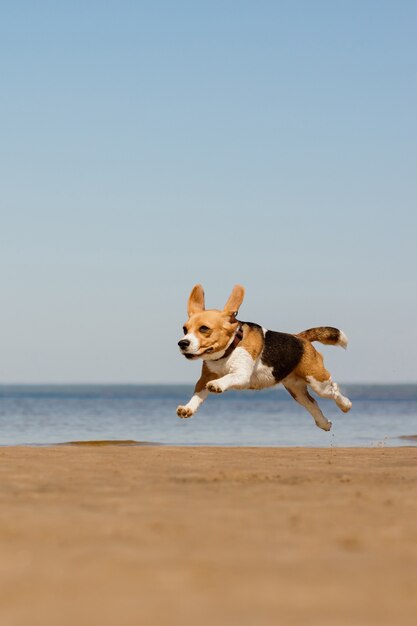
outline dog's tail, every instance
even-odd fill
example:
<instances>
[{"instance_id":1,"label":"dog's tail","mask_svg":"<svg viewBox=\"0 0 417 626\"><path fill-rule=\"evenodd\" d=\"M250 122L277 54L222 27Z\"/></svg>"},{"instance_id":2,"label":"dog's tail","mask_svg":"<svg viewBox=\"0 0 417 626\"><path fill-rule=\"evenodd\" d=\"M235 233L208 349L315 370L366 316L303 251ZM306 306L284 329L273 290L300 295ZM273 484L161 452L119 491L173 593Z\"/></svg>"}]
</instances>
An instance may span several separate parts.
<instances>
[{"instance_id":1,"label":"dog's tail","mask_svg":"<svg viewBox=\"0 0 417 626\"><path fill-rule=\"evenodd\" d=\"M311 342L317 341L323 344L332 345L338 345L346 349L348 343L348 339L344 332L336 328L324 326L326 327L316 327L300 332L296 336L300 338L305 339Z\"/></svg>"}]
</instances>

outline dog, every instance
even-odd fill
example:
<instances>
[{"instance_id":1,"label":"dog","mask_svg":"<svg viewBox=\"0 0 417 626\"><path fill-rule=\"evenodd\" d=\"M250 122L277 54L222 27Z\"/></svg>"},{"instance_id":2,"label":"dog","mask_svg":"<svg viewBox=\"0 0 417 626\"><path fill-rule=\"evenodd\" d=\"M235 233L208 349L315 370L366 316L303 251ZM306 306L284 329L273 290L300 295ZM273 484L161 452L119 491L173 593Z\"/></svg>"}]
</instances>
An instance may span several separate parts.
<instances>
[{"instance_id":1,"label":"dog","mask_svg":"<svg viewBox=\"0 0 417 626\"><path fill-rule=\"evenodd\" d=\"M330 430L332 423L324 416L315 400L308 392L308 386L320 397L332 399L345 414L351 409L351 401L342 395L338 386L324 366L322 355L313 347L312 342L317 341L323 344L336 345L346 348L348 341L346 335L339 329L332 327L315 327L296 334L290 334L268 330L255 323L238 321L237 316L246 290L240 285L235 285L223 310L205 309L205 298L202 285L198 284L193 287L188 300L188 319L183 328L184 335L178 343L181 353L189 360L203 359L202 373L195 387L194 393L188 403L177 407L177 415L182 418L192 417L210 393L222 393L230 389L263 389L281 383L296 401L312 415L317 426L326 431Z\"/></svg>"}]
</instances>

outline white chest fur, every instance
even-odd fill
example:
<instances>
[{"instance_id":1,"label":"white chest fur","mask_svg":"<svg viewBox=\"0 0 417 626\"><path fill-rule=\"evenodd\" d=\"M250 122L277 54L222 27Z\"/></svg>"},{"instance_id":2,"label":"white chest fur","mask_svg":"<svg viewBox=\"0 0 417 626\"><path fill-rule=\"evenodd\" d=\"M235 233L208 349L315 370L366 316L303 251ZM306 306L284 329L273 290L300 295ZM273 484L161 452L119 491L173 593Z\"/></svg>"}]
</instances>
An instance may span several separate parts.
<instances>
[{"instance_id":1,"label":"white chest fur","mask_svg":"<svg viewBox=\"0 0 417 626\"><path fill-rule=\"evenodd\" d=\"M254 363L249 354L245 349L239 347L234 350L232 354L226 358L214 361L208 360L206 362L208 369L216 374L220 377L231 373L235 373L243 369L246 371L252 371Z\"/></svg>"},{"instance_id":2,"label":"white chest fur","mask_svg":"<svg viewBox=\"0 0 417 626\"><path fill-rule=\"evenodd\" d=\"M219 378L228 375L233 374L239 376L239 383L235 388L243 388L260 389L277 384L272 373L272 368L263 364L260 358L255 361L244 348L237 347L234 351L228 358L215 361L205 361L209 370L216 374Z\"/></svg>"},{"instance_id":3,"label":"white chest fur","mask_svg":"<svg viewBox=\"0 0 417 626\"><path fill-rule=\"evenodd\" d=\"M276 381L273 375L272 371L272 367L266 366L259 358L255 364L251 377L250 382L250 389L261 389L275 385Z\"/></svg>"}]
</instances>

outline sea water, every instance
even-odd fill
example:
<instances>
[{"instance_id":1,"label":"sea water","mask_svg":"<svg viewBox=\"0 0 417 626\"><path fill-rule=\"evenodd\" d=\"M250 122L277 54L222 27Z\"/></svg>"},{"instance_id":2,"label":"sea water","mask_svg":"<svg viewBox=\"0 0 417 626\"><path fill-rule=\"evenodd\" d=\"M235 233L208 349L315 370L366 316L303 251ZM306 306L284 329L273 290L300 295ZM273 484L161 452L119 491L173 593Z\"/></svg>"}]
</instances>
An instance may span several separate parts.
<instances>
[{"instance_id":1,"label":"sea water","mask_svg":"<svg viewBox=\"0 0 417 626\"><path fill-rule=\"evenodd\" d=\"M176 445L289 446L392 446L417 444L417 385L342 385L342 392L352 400L353 407L349 414L342 413L332 401L318 398L322 411L333 423L332 431L325 432L316 427L312 417L290 397L282 387L259 391L242 391L210 396L194 417L189 419L179 419L176 415L176 405L187 403L194 387L185 385L65 385L61 386L0 386L0 445L31 444L35 445L65 443L77 441L130 441L145 444Z\"/></svg>"}]
</instances>

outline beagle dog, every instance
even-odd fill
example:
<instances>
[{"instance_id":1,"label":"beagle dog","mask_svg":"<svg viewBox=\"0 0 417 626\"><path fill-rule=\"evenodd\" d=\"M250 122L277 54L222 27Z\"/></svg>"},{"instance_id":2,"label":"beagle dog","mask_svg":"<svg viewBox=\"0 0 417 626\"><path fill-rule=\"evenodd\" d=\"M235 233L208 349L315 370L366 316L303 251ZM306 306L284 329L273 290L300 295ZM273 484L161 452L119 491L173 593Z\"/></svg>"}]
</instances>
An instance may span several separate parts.
<instances>
[{"instance_id":1,"label":"beagle dog","mask_svg":"<svg viewBox=\"0 0 417 626\"><path fill-rule=\"evenodd\" d=\"M348 339L343 332L333 327L315 327L296 334L290 334L268 330L255 323L238 321L237 317L239 308L244 298L244 288L239 285L235 286L223 310L206 310L203 287L199 284L192 289L188 302L188 319L183 328L184 336L178 343L181 352L188 360L203 359L202 370L193 395L187 404L178 406L177 415L182 418L188 418L194 415L209 393L221 393L231 389L262 389L282 383L295 400L304 407L313 417L317 426L329 432L332 424L322 413L317 403L308 392L308 386L320 397L333 399L342 412L348 412L352 405L351 401L342 395L337 384L333 381L329 372L325 369L322 356L310 342L317 341L324 344L337 345L346 348Z\"/></svg>"}]
</instances>

